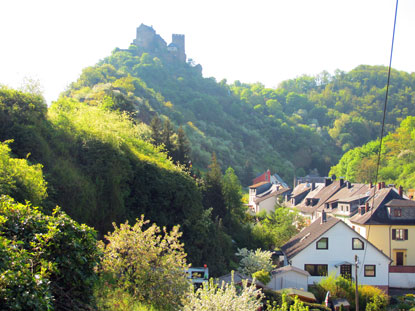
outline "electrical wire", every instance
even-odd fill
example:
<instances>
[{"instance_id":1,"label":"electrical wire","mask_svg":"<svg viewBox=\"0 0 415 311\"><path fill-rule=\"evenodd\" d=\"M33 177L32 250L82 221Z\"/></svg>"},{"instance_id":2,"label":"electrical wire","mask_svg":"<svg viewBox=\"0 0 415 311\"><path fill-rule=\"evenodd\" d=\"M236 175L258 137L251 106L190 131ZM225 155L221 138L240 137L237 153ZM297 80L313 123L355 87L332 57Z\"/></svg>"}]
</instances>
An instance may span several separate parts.
<instances>
[{"instance_id":1,"label":"electrical wire","mask_svg":"<svg viewBox=\"0 0 415 311\"><path fill-rule=\"evenodd\" d=\"M380 138L380 142L377 161L374 189L374 192L372 198L372 206L370 209L372 217L376 191L377 187L379 170L381 157L383 137L384 137L384 131L386 115L387 106L389 89L390 82L391 70L393 51L395 35L397 15L398 9L398 0L396 0L396 3L394 21L392 39L390 54L388 73L385 98L383 112L383 117ZM370 231L371 226L369 224L366 236L368 241L369 237ZM365 247L362 263L363 266L366 255L367 247ZM364 269L360 269L360 275L363 273Z\"/></svg>"}]
</instances>

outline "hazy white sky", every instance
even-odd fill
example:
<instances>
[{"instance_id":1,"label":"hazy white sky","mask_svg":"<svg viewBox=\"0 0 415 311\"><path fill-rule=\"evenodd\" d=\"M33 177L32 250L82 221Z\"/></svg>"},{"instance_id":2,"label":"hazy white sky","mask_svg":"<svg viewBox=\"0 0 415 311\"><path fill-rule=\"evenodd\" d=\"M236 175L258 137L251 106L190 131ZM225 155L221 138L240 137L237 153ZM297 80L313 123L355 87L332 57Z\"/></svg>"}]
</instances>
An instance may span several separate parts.
<instances>
[{"instance_id":1,"label":"hazy white sky","mask_svg":"<svg viewBox=\"0 0 415 311\"><path fill-rule=\"evenodd\" d=\"M361 64L378 65L388 65L396 0L250 0L211 0L207 1L189 0L113 0L0 0L0 83L15 87L20 85L25 76L40 80L46 99L51 103L66 86L77 79L83 68L90 66L110 54L115 47L127 48L135 36L136 28L142 23L152 26L169 44L172 32L186 34L186 55L203 66L204 77L214 76L218 81L225 78L230 82L237 80L244 82L261 82L270 87L274 87L284 80L305 74L315 75L324 70L332 72L336 69L348 71ZM415 0L400 0L393 61L393 68L415 73Z\"/></svg>"}]
</instances>

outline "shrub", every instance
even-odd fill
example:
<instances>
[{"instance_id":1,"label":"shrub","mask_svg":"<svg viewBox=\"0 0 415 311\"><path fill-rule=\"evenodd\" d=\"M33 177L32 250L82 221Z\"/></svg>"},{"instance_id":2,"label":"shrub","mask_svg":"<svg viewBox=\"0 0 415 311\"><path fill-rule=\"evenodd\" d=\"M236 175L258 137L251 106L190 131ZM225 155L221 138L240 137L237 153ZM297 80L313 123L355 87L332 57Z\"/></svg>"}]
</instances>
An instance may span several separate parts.
<instances>
[{"instance_id":1,"label":"shrub","mask_svg":"<svg viewBox=\"0 0 415 311\"><path fill-rule=\"evenodd\" d=\"M196 290L196 292L191 291L185 299L183 311L237 311L241 310L248 311L257 311L261 306L261 300L263 297L261 290L257 290L254 283L248 286L246 280L243 280L242 287L236 286L233 282L229 284L223 283L219 285L214 283L212 278L210 281L203 284L203 286Z\"/></svg>"},{"instance_id":2,"label":"shrub","mask_svg":"<svg viewBox=\"0 0 415 311\"><path fill-rule=\"evenodd\" d=\"M252 277L256 278L257 280L261 282L265 285L267 285L270 281L271 280L270 273L264 270L260 270L252 274Z\"/></svg>"},{"instance_id":3,"label":"shrub","mask_svg":"<svg viewBox=\"0 0 415 311\"><path fill-rule=\"evenodd\" d=\"M21 204L6 196L1 196L0 201L0 223L1 249L0 272L1 276L0 289L0 304L11 310L47 310L52 309L51 301L53 301L53 308L77 310L87 308L91 302L93 285L96 279L94 268L98 261L98 255L94 230L84 225L80 225L56 208L51 216L44 215L39 209L28 204Z\"/></svg>"},{"instance_id":4,"label":"shrub","mask_svg":"<svg viewBox=\"0 0 415 311\"><path fill-rule=\"evenodd\" d=\"M138 301L148 304L152 304L161 309L177 309L180 304L183 294L190 288L185 271L189 266L186 262L186 256L183 246L179 241L181 234L177 225L169 233L165 228L161 229L154 224L145 229L144 228L149 222L142 216L133 227L126 222L118 227L114 224L114 232L105 237L109 243L105 246L101 243L101 248L104 253L102 264L102 272L110 274L114 279L118 287L127 291Z\"/></svg>"},{"instance_id":5,"label":"shrub","mask_svg":"<svg viewBox=\"0 0 415 311\"><path fill-rule=\"evenodd\" d=\"M331 297L336 298L344 298L348 300L351 306L351 310L355 310L355 283L350 280L334 274L330 274L329 276L322 279L319 283L309 288L315 295L318 301L323 301L327 291L330 291ZM361 285L358 287L359 295L359 307L363 310L377 310L375 311L385 310L388 303L388 296L381 290L375 287L366 285Z\"/></svg>"},{"instance_id":6,"label":"shrub","mask_svg":"<svg viewBox=\"0 0 415 311\"><path fill-rule=\"evenodd\" d=\"M256 272L262 270L266 271L266 272L270 273L275 266L272 263L272 252L268 251L263 251L260 249L254 250L256 251L245 249L247 248L241 248L243 249L238 249L237 256L242 257L239 264L240 266L238 270L248 276L252 276Z\"/></svg>"}]
</instances>

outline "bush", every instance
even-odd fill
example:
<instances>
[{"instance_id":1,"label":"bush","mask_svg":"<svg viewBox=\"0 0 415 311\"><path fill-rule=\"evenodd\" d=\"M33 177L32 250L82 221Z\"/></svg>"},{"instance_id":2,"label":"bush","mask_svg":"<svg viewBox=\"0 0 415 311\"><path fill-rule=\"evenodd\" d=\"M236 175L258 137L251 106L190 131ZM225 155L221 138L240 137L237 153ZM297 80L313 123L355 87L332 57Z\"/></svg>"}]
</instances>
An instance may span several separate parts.
<instances>
[{"instance_id":1,"label":"bush","mask_svg":"<svg viewBox=\"0 0 415 311\"><path fill-rule=\"evenodd\" d=\"M241 310L248 311L257 311L262 305L261 300L263 297L261 290L257 290L255 284L248 286L246 280L243 280L242 287L236 286L233 282L229 284L223 283L219 285L214 283L212 278L210 281L203 284L203 286L196 290L196 292L191 291L185 300L183 311L237 311Z\"/></svg>"},{"instance_id":2,"label":"bush","mask_svg":"<svg viewBox=\"0 0 415 311\"><path fill-rule=\"evenodd\" d=\"M0 289L0 304L11 310L38 310L63 309L80 310L88 308L92 300L92 291L96 276L94 269L98 261L98 255L94 230L84 225L80 225L58 209L55 209L52 216L45 215L36 207L26 204L17 203L9 197L3 195L0 199L0 227L1 245L0 272L1 276Z\"/></svg>"},{"instance_id":3,"label":"bush","mask_svg":"<svg viewBox=\"0 0 415 311\"><path fill-rule=\"evenodd\" d=\"M149 305L153 304L162 310L177 309L180 305L183 294L189 289L189 282L186 276L186 270L189 266L186 262L186 256L183 246L179 241L181 234L177 225L169 233L165 228L161 229L154 224L146 229L143 228L149 223L142 217L131 227L128 222L117 227L114 223L115 231L105 237L109 243L105 246L101 242L101 248L104 253L102 264L102 272L111 275L117 286L126 291L138 301Z\"/></svg>"},{"instance_id":4,"label":"bush","mask_svg":"<svg viewBox=\"0 0 415 311\"><path fill-rule=\"evenodd\" d=\"M332 298L344 298L348 300L350 304L351 310L355 310L355 283L348 279L330 274L329 276L324 278L317 284L316 284L309 289L316 297L318 301L322 302L328 290ZM381 290L375 287L366 285L361 285L358 287L359 295L359 306L361 310L370 310L375 311L386 310L386 306L388 305L388 296Z\"/></svg>"}]
</instances>

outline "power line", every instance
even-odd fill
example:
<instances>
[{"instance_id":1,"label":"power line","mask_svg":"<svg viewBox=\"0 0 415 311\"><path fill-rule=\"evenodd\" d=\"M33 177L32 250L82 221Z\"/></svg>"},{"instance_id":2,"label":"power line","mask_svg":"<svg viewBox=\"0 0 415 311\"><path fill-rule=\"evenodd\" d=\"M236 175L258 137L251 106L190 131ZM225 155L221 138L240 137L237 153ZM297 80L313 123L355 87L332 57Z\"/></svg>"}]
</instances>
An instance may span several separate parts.
<instances>
[{"instance_id":1,"label":"power line","mask_svg":"<svg viewBox=\"0 0 415 311\"><path fill-rule=\"evenodd\" d=\"M374 190L372 198L372 206L370 209L372 217L376 191L376 187L378 182L378 178L380 163L382 148L382 144L383 140L385 123L387 106L389 89L391 72L391 68L394 44L396 25L398 6L398 0L396 0L396 4L394 20L392 40L391 47L389 64L388 73L388 77L387 81L385 98L383 112L383 117L380 138L380 142L377 162L375 179ZM363 268L366 255L367 248L366 246L364 253L362 263ZM369 238L370 228L370 224L366 235L368 240ZM359 272L362 273L363 269Z\"/></svg>"}]
</instances>

